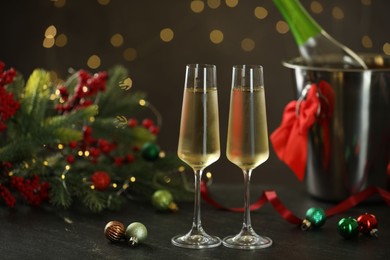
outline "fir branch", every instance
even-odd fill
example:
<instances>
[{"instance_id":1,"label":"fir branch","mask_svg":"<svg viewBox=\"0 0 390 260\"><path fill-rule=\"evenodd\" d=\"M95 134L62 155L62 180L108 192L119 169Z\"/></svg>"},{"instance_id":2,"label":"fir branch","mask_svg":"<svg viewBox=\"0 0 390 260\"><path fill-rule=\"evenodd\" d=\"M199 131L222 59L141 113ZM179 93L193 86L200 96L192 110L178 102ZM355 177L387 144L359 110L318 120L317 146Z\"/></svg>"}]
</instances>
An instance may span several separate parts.
<instances>
[{"instance_id":1,"label":"fir branch","mask_svg":"<svg viewBox=\"0 0 390 260\"><path fill-rule=\"evenodd\" d=\"M82 199L83 204L92 211L95 212L100 212L106 208L107 206L105 193L91 189L87 189L84 194L84 196Z\"/></svg>"},{"instance_id":2,"label":"fir branch","mask_svg":"<svg viewBox=\"0 0 390 260\"><path fill-rule=\"evenodd\" d=\"M21 104L23 110L30 118L30 122L34 122L37 126L36 122L41 122L44 117L48 101L49 101L49 90L51 85L50 81L50 77L49 73L43 70L37 69L33 71L26 84L24 95ZM26 128L29 129L29 127Z\"/></svg>"},{"instance_id":3,"label":"fir branch","mask_svg":"<svg viewBox=\"0 0 390 260\"><path fill-rule=\"evenodd\" d=\"M20 100L20 98L23 92L23 90L25 86L25 81L22 75L21 74L17 74L15 77L13 82L11 83L6 85L5 88L6 88L8 92L13 93L15 99Z\"/></svg>"},{"instance_id":4,"label":"fir branch","mask_svg":"<svg viewBox=\"0 0 390 260\"><path fill-rule=\"evenodd\" d=\"M72 198L66 187L66 185L62 180L58 178L59 179L56 178L50 182L51 186L50 192L49 195L50 199L50 203L58 207L69 208L72 203Z\"/></svg>"},{"instance_id":5,"label":"fir branch","mask_svg":"<svg viewBox=\"0 0 390 260\"><path fill-rule=\"evenodd\" d=\"M27 158L34 158L35 151L37 150L37 146L36 148L35 143L30 137L22 136L20 138L14 139L8 144L0 148L0 161L5 161L16 162L21 161Z\"/></svg>"},{"instance_id":6,"label":"fir branch","mask_svg":"<svg viewBox=\"0 0 390 260\"><path fill-rule=\"evenodd\" d=\"M44 125L56 128L59 127L64 127L75 124L75 123L79 123L84 120L88 119L92 116L96 115L98 111L98 107L95 105L91 105L91 106L81 109L75 110L70 113L62 115L54 116L47 119L45 121Z\"/></svg>"},{"instance_id":7,"label":"fir branch","mask_svg":"<svg viewBox=\"0 0 390 260\"><path fill-rule=\"evenodd\" d=\"M82 133L78 130L73 129L69 128L59 128L54 131L55 135L57 138L59 143L68 143L72 141L77 141L81 139L82 139Z\"/></svg>"},{"instance_id":8,"label":"fir branch","mask_svg":"<svg viewBox=\"0 0 390 260\"><path fill-rule=\"evenodd\" d=\"M116 127L115 122L115 118L102 118L104 119L98 118L93 124L94 134L104 137L108 138L109 137L122 143L131 143L135 144L140 145L146 142L152 142L156 140L156 136L149 132L150 131L141 126L137 127L129 128L128 127L124 128L120 128Z\"/></svg>"}]
</instances>

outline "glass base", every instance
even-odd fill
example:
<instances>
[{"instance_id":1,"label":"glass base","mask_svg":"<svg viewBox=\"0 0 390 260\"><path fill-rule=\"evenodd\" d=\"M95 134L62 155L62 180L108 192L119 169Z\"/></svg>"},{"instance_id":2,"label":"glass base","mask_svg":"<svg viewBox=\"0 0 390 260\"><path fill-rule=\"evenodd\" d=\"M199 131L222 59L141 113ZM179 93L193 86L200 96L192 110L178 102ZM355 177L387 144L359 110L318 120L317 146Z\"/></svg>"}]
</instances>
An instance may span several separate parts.
<instances>
[{"instance_id":1,"label":"glass base","mask_svg":"<svg viewBox=\"0 0 390 260\"><path fill-rule=\"evenodd\" d=\"M184 235L179 235L172 238L171 241L173 245L184 248L200 249L207 248L213 248L218 246L221 245L221 239L215 236L211 236L207 234L203 231L204 232L194 232L190 231L188 234Z\"/></svg>"},{"instance_id":2,"label":"glass base","mask_svg":"<svg viewBox=\"0 0 390 260\"><path fill-rule=\"evenodd\" d=\"M225 247L237 249L248 249L246 250L255 249L259 249L266 248L272 245L272 240L268 237L260 236L253 232L254 233L244 234L240 233L240 234L233 236L229 236L223 239L223 244Z\"/></svg>"}]
</instances>

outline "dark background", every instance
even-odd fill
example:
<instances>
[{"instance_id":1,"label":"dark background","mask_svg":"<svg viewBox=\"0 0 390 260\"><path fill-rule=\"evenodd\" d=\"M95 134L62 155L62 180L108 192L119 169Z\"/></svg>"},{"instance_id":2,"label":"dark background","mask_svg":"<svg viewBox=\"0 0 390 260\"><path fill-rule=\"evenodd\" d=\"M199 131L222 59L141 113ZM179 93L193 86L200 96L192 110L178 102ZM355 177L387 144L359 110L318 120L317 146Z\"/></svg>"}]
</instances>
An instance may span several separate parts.
<instances>
[{"instance_id":1,"label":"dark background","mask_svg":"<svg viewBox=\"0 0 390 260\"><path fill-rule=\"evenodd\" d=\"M295 97L290 71L282 66L281 61L299 55L291 32L279 33L276 29L276 24L283 19L270 0L240 0L235 7L230 7L222 0L217 8L211 8L205 0L203 12L197 13L191 11L191 0L140 1L112 0L105 4L95 0L84 0L52 1L48 0L30 1L13 0L0 2L1 15L0 58L8 67L14 67L27 77L33 69L39 67L57 72L60 77L66 78L68 69L84 69L94 72L108 69L117 64L122 64L127 68L133 81L133 91L146 91L149 101L162 113L163 123L158 139L159 144L167 153L176 153L184 79L185 65L189 63L209 63L217 65L221 135L221 159L208 168L213 174L214 182L234 182L242 180L240 170L227 160L225 154L226 130L232 64L261 64L264 68L269 134L279 126L284 106ZM317 1L301 0L303 4L328 33L357 52L389 53L390 36L389 31L389 20L390 0L345 0L321 0ZM253 180L257 182L276 184L286 183L294 184L298 182L292 172L278 159L270 145L270 159L254 171ZM57 29L57 35L64 34L67 38L67 44L62 47L54 46L50 48L43 47L45 30L53 24ZM221 43L215 44L210 41L209 34L214 28L222 31L225 37ZM161 41L160 32L163 28L172 28L175 37L169 42ZM102 64L96 69L88 68L87 61L91 55L99 55ZM245 38L250 38L256 43L253 51L244 51L241 47L241 41ZM137 58L131 62L124 59L123 53L126 48L134 48L137 52ZM125 40L121 46L115 48L110 42L110 37L119 32ZM264 7L269 13L264 19L257 19L254 14L255 7ZM318 13L312 11L311 7L319 4L323 10ZM370 41L365 46L362 41L364 36L368 36ZM61 2L65 4L61 7L57 7Z\"/></svg>"}]
</instances>

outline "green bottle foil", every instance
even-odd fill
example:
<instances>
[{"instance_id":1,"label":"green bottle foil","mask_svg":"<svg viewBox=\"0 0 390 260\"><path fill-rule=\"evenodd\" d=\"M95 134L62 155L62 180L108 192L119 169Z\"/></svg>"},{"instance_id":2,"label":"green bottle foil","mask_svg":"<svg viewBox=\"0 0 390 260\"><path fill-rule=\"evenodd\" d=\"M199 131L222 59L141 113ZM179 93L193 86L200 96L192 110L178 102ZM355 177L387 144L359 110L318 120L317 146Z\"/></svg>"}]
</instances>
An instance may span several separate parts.
<instances>
[{"instance_id":1,"label":"green bottle foil","mask_svg":"<svg viewBox=\"0 0 390 260\"><path fill-rule=\"evenodd\" d=\"M299 46L303 45L308 39L317 35L323 30L308 13L298 0L272 0L288 24L293 35L298 45Z\"/></svg>"}]
</instances>

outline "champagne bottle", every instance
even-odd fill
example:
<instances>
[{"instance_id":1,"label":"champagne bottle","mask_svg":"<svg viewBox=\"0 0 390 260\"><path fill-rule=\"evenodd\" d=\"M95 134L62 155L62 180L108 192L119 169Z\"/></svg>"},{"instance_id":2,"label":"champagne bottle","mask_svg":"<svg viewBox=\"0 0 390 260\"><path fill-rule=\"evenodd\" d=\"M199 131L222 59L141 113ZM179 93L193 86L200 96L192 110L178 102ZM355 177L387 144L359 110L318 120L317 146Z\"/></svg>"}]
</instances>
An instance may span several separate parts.
<instances>
[{"instance_id":1,"label":"champagne bottle","mask_svg":"<svg viewBox=\"0 0 390 260\"><path fill-rule=\"evenodd\" d=\"M347 47L340 43L328 34L309 14L299 1L300 0L272 0L288 24L298 46L301 55L307 64L314 66L341 67L344 68L362 68L367 69L367 67L363 60L355 53Z\"/></svg>"}]
</instances>

